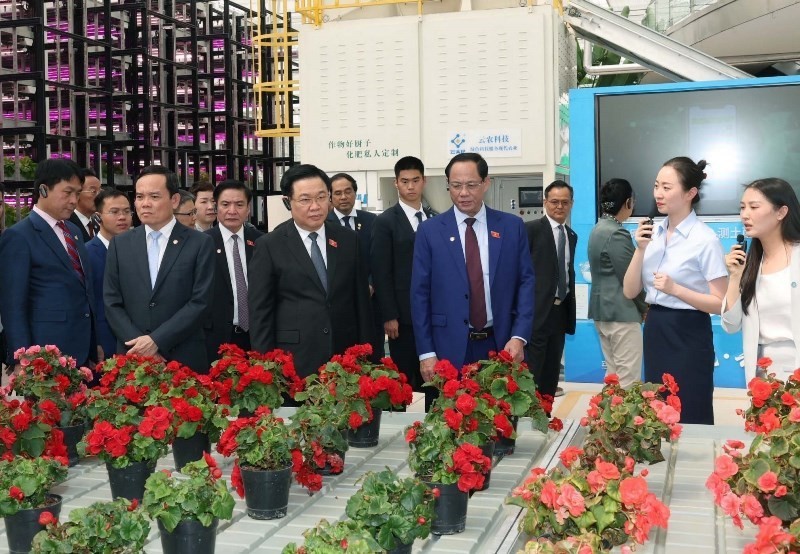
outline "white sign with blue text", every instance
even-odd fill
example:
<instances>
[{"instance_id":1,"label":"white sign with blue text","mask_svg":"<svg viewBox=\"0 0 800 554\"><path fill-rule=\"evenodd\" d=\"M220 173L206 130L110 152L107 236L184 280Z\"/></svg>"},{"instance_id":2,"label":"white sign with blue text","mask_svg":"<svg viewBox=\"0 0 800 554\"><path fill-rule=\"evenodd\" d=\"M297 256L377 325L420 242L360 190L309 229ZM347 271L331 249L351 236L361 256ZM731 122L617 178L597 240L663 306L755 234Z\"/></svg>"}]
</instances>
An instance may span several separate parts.
<instances>
[{"instance_id":1,"label":"white sign with blue text","mask_svg":"<svg viewBox=\"0 0 800 554\"><path fill-rule=\"evenodd\" d=\"M454 130L447 134L447 152L450 157L464 152L480 153L484 158L501 157L522 157L522 137L520 128L506 128L504 129L474 130Z\"/></svg>"}]
</instances>

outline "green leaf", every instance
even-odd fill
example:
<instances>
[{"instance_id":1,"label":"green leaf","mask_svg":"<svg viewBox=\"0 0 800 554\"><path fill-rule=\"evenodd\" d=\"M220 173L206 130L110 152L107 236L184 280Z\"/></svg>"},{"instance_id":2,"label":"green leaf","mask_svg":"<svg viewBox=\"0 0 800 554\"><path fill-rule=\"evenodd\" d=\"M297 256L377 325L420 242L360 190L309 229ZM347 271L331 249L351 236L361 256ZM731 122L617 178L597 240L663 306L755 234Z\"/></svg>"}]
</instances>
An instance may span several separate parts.
<instances>
[{"instance_id":1,"label":"green leaf","mask_svg":"<svg viewBox=\"0 0 800 554\"><path fill-rule=\"evenodd\" d=\"M600 533L607 527L613 524L615 519L615 516L613 512L607 512L604 503L592 506L590 509L596 520L597 528L597 532Z\"/></svg>"},{"instance_id":2,"label":"green leaf","mask_svg":"<svg viewBox=\"0 0 800 554\"><path fill-rule=\"evenodd\" d=\"M789 452L789 444L788 440L784 437L780 436L773 436L770 442L770 450L769 450L771 458L777 458Z\"/></svg>"},{"instance_id":3,"label":"green leaf","mask_svg":"<svg viewBox=\"0 0 800 554\"><path fill-rule=\"evenodd\" d=\"M787 495L780 498L773 496L768 497L767 504L771 514L786 522L791 521L797 518L800 511L798 511L797 498L792 495Z\"/></svg>"}]
</instances>

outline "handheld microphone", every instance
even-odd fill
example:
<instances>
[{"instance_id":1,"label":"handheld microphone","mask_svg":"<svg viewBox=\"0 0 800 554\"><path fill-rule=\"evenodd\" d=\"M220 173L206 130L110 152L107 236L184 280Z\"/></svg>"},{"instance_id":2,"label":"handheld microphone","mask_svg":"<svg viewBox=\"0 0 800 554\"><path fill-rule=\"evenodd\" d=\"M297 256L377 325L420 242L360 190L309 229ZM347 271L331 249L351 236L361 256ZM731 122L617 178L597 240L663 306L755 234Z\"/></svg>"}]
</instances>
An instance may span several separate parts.
<instances>
[{"instance_id":1,"label":"handheld microphone","mask_svg":"<svg viewBox=\"0 0 800 554\"><path fill-rule=\"evenodd\" d=\"M740 245L742 250L746 255L747 252L747 243L745 240L745 236L742 234L738 234L736 240L738 245ZM739 263L741 266L744 262L744 260L740 260Z\"/></svg>"},{"instance_id":2,"label":"handheld microphone","mask_svg":"<svg viewBox=\"0 0 800 554\"><path fill-rule=\"evenodd\" d=\"M654 219L659 213L655 204L654 204L648 215L647 219L644 220L644 223L651 226L654 225ZM647 233L650 238L652 238L652 231L649 233Z\"/></svg>"}]
</instances>

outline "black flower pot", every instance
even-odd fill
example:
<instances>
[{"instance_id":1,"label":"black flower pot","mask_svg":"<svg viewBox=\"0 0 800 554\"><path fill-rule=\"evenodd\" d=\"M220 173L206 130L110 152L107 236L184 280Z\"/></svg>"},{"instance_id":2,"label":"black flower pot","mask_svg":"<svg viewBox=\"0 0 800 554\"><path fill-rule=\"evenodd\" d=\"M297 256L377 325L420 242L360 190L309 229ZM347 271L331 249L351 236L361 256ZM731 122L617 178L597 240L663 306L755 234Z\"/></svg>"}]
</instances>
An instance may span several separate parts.
<instances>
[{"instance_id":1,"label":"black flower pot","mask_svg":"<svg viewBox=\"0 0 800 554\"><path fill-rule=\"evenodd\" d=\"M469 494L460 490L457 483L445 485L440 483L424 482L430 489L438 489L439 493L434 502L435 517L432 522L431 531L434 535L449 535L463 532L465 528Z\"/></svg>"},{"instance_id":2,"label":"black flower pot","mask_svg":"<svg viewBox=\"0 0 800 554\"><path fill-rule=\"evenodd\" d=\"M83 437L86 429L84 424L82 424L69 426L57 427L64 434L64 442L67 450L69 465L69 467L73 467L79 462L80 458L79 454L77 450L77 445Z\"/></svg>"},{"instance_id":3,"label":"black flower pot","mask_svg":"<svg viewBox=\"0 0 800 554\"><path fill-rule=\"evenodd\" d=\"M261 520L276 519L285 517L287 513L292 472L291 464L285 468L276 470L265 470L243 466L240 468L245 492L246 510L248 516L254 519Z\"/></svg>"},{"instance_id":4,"label":"black flower pot","mask_svg":"<svg viewBox=\"0 0 800 554\"><path fill-rule=\"evenodd\" d=\"M500 437L495 446L495 454L499 456L505 456L513 454L515 450L516 439ZM515 416L510 416L509 419L515 432L516 432L519 418Z\"/></svg>"},{"instance_id":5,"label":"black flower pot","mask_svg":"<svg viewBox=\"0 0 800 554\"><path fill-rule=\"evenodd\" d=\"M343 471L343 469L339 471L334 471L330 463L326 462L325 466L322 468L317 468L316 473L323 476L328 476L341 474ZM333 454L338 454L341 458L344 465L345 456L345 452L334 451Z\"/></svg>"},{"instance_id":6,"label":"black flower pot","mask_svg":"<svg viewBox=\"0 0 800 554\"><path fill-rule=\"evenodd\" d=\"M135 499L139 501L143 498L146 480L154 471L156 463L154 462L134 462L123 468L114 468L111 463L106 463L113 500L122 497L131 501Z\"/></svg>"},{"instance_id":7,"label":"black flower pot","mask_svg":"<svg viewBox=\"0 0 800 554\"><path fill-rule=\"evenodd\" d=\"M389 554L411 554L413 545L413 544L407 544L399 545L392 549L385 551Z\"/></svg>"},{"instance_id":8,"label":"black flower pot","mask_svg":"<svg viewBox=\"0 0 800 554\"><path fill-rule=\"evenodd\" d=\"M380 425L382 409L373 409L373 419L369 422L363 424L354 430L348 428L347 437L349 446L359 448L373 447L377 445L379 440Z\"/></svg>"},{"instance_id":9,"label":"black flower pot","mask_svg":"<svg viewBox=\"0 0 800 554\"><path fill-rule=\"evenodd\" d=\"M173 456L176 468L179 472L188 463L202 459L204 452L211 452L210 440L208 434L201 432L197 432L189 438L175 438L173 445Z\"/></svg>"},{"instance_id":10,"label":"black flower pot","mask_svg":"<svg viewBox=\"0 0 800 554\"><path fill-rule=\"evenodd\" d=\"M171 533L167 531L159 519L158 523L162 547L164 554L215 554L216 534L219 519L214 519L210 527L204 527L198 520L182 520Z\"/></svg>"},{"instance_id":11,"label":"black flower pot","mask_svg":"<svg viewBox=\"0 0 800 554\"><path fill-rule=\"evenodd\" d=\"M45 529L45 526L39 524L39 517L43 512L48 511L52 513L54 517L58 518L60 514L62 505L62 496L50 494L47 496L49 504L43 507L28 509L22 509L13 515L4 517L6 533L10 554L27 554L31 549L31 544L34 537L37 533Z\"/></svg>"},{"instance_id":12,"label":"black flower pot","mask_svg":"<svg viewBox=\"0 0 800 554\"><path fill-rule=\"evenodd\" d=\"M491 440L485 444L481 446L482 453L489 458L490 462L494 463L493 462L493 456L495 451L496 445L495 440ZM488 489L489 487L491 475L491 465L489 471L485 473L484 482L482 487L475 491L483 491Z\"/></svg>"}]
</instances>

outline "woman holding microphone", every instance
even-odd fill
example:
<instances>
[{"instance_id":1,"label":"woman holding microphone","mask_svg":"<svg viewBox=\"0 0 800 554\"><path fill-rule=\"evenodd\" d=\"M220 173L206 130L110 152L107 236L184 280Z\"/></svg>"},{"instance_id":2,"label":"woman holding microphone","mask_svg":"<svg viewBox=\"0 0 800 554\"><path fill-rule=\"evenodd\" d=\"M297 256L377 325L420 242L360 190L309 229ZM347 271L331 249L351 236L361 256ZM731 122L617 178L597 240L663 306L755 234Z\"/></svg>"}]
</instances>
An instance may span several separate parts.
<instances>
[{"instance_id":1,"label":"woman holding microphone","mask_svg":"<svg viewBox=\"0 0 800 554\"><path fill-rule=\"evenodd\" d=\"M699 191L704 177L705 159L697 163L686 157L676 157L665 162L655 179L654 192L657 210L666 217L660 224L653 224L651 220L641 221L635 233L636 249L624 278L623 291L627 298L634 299L644 287L649 307L643 333L645 381L661 382L663 373L672 373L680 388L679 396L682 404L681 423L713 424L713 374L715 361L710 314L719 313L727 285L727 271L722 247L714 231L698 219L692 206L699 201Z\"/></svg>"},{"instance_id":2,"label":"woman holding microphone","mask_svg":"<svg viewBox=\"0 0 800 554\"><path fill-rule=\"evenodd\" d=\"M800 225L800 205L794 191L786 181L776 178L758 179L746 186L740 205L740 215L747 235L751 240L750 251L746 253L741 244L734 245L725 260L730 276L727 290L722 307L722 326L726 332L733 333L742 330L746 383L756 375L756 361L763 356L773 361L767 371L785 381L800 365L797 346L800 339Z\"/></svg>"}]
</instances>

